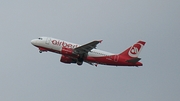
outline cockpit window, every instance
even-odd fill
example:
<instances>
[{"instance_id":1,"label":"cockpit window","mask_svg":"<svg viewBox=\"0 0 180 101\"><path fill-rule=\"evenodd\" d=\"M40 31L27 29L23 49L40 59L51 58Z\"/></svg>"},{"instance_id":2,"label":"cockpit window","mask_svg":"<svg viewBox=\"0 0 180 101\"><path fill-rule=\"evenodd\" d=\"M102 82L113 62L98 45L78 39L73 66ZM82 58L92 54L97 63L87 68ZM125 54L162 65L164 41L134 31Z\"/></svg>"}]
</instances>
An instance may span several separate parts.
<instances>
[{"instance_id":1,"label":"cockpit window","mask_svg":"<svg viewBox=\"0 0 180 101\"><path fill-rule=\"evenodd\" d=\"M43 39L41 38L37 38L41 40Z\"/></svg>"}]
</instances>

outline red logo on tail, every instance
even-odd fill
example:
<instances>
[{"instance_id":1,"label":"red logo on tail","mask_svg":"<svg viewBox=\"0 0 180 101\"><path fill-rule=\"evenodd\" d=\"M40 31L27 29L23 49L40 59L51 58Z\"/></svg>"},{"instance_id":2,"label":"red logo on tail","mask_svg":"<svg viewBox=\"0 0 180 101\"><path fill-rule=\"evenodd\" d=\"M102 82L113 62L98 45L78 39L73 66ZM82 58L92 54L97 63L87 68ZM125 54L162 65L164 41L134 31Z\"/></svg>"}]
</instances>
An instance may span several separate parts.
<instances>
[{"instance_id":1,"label":"red logo on tail","mask_svg":"<svg viewBox=\"0 0 180 101\"><path fill-rule=\"evenodd\" d=\"M128 56L134 57L138 57L140 51L143 46L141 43L136 43L138 44L134 44L130 49L128 54L130 55Z\"/></svg>"}]
</instances>

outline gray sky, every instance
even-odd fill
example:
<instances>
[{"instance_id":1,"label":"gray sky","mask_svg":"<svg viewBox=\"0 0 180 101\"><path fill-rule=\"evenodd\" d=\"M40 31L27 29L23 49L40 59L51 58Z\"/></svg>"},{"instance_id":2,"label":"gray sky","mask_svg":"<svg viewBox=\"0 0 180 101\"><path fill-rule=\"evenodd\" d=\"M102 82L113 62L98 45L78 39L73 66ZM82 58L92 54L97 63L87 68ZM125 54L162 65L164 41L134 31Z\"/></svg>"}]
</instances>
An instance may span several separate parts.
<instances>
[{"instance_id":1,"label":"gray sky","mask_svg":"<svg viewBox=\"0 0 180 101\"><path fill-rule=\"evenodd\" d=\"M1 50L0 54L1 58L0 73L0 100L3 101L178 101L180 92L180 68L178 63L180 62L180 48L179 44L180 32L180 11L180 1L178 0L93 0L52 0L0 0L0 30ZM69 41L80 44L84 44L93 40L102 39L103 43L98 45L98 49L100 49L115 53L120 53L139 40L145 40L147 43L140 55L145 66L139 68L125 67L116 67L100 65L97 68L84 63L81 67L74 64L70 65L64 64L59 62L60 55L48 52L46 53L39 54L38 50L30 44L30 40L41 36L49 36Z\"/></svg>"}]
</instances>

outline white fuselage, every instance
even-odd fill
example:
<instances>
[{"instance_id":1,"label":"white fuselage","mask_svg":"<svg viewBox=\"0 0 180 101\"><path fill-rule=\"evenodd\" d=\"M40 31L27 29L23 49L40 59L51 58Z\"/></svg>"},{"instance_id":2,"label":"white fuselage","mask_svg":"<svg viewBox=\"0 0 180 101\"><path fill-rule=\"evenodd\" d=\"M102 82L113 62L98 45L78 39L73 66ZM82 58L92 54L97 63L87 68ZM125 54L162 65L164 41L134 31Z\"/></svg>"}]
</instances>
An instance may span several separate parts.
<instances>
[{"instance_id":1,"label":"white fuselage","mask_svg":"<svg viewBox=\"0 0 180 101\"><path fill-rule=\"evenodd\" d=\"M32 40L31 43L35 45L36 46L45 48L56 51L60 51L58 52L61 53L62 47L72 48L73 49L79 47L80 45L69 42L62 40L57 39L48 37L40 37L42 38ZM89 53L88 51L88 56L93 57L99 57L113 55L115 54L107 52L100 50L96 49L92 49Z\"/></svg>"},{"instance_id":2,"label":"white fuselage","mask_svg":"<svg viewBox=\"0 0 180 101\"><path fill-rule=\"evenodd\" d=\"M80 45L69 42L62 40L57 39L49 37L41 37L37 39L33 39L31 42L33 45L39 48L39 52L41 53L44 51L48 51L60 54L62 54L61 58L60 59L61 62L70 64L71 63L77 63L78 65L82 65L83 61L88 63L92 65L93 63L109 65L118 66L142 66L142 63L137 61L141 60L137 57L139 54L142 48L145 44L145 42L143 41L139 41L132 46L127 49L121 53L119 54L115 54L111 53L96 49L94 49L96 46L98 44L102 41L93 41L89 43L85 44L81 46Z\"/></svg>"}]
</instances>

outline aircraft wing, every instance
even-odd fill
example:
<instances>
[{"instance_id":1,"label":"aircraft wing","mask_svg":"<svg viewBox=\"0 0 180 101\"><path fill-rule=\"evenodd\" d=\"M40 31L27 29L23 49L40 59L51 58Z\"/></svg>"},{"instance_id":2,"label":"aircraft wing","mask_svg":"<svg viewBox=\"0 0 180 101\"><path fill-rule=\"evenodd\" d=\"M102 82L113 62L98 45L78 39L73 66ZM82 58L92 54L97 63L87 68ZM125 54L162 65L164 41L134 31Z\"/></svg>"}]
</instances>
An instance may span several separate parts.
<instances>
[{"instance_id":1,"label":"aircraft wing","mask_svg":"<svg viewBox=\"0 0 180 101\"><path fill-rule=\"evenodd\" d=\"M93 41L84 45L78 47L74 49L75 52L79 54L82 54L90 52L92 49L96 48L97 44L101 43L103 41L101 40L99 41Z\"/></svg>"}]
</instances>

